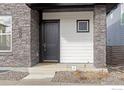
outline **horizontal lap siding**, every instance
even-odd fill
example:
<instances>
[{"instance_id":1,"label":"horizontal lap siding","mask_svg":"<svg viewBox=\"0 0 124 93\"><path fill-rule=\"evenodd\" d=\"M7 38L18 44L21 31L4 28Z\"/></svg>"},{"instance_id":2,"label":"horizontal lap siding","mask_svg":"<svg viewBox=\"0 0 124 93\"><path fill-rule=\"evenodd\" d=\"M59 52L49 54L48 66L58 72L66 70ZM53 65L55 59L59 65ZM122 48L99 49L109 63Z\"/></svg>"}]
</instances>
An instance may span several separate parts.
<instances>
[{"instance_id":1,"label":"horizontal lap siding","mask_svg":"<svg viewBox=\"0 0 124 93\"><path fill-rule=\"evenodd\" d=\"M107 47L108 51L107 52L108 55L107 60L108 58L107 62L108 64L115 65L124 65L124 46L110 46L112 47ZM110 61L110 59L111 59L111 60Z\"/></svg>"},{"instance_id":2,"label":"horizontal lap siding","mask_svg":"<svg viewBox=\"0 0 124 93\"><path fill-rule=\"evenodd\" d=\"M107 61L108 64L119 65L124 65L124 25L121 24L120 20L121 8L121 4L119 4L116 9L113 9L115 10L111 12L107 17L107 43L108 47L107 48L108 50L107 54L109 54L107 58L108 60ZM112 60L108 61L110 59Z\"/></svg>"},{"instance_id":3,"label":"horizontal lap siding","mask_svg":"<svg viewBox=\"0 0 124 93\"><path fill-rule=\"evenodd\" d=\"M60 19L60 62L63 63L93 63L93 12L54 12L50 13L43 13L43 19L47 20L50 19ZM78 20L86 20L89 19L90 21L90 32L86 33L77 33L76 22Z\"/></svg>"},{"instance_id":4,"label":"horizontal lap siding","mask_svg":"<svg viewBox=\"0 0 124 93\"><path fill-rule=\"evenodd\" d=\"M61 53L61 58L62 56L61 61L64 63L68 62L75 63L75 62L78 63L85 63L93 61L91 60L92 58L91 54L93 54L92 45L88 45L84 44L87 46L79 45L81 44L74 45L76 44L70 44L70 47L68 44L67 46L63 45L64 46L60 49L62 50Z\"/></svg>"}]
</instances>

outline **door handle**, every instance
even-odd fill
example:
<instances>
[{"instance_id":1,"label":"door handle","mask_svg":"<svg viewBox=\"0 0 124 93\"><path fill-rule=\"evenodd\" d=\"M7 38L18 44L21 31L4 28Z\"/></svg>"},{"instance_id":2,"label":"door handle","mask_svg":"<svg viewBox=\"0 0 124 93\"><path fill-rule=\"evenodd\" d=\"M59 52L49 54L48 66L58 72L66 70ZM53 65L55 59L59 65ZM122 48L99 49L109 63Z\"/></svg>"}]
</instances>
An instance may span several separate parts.
<instances>
[{"instance_id":1,"label":"door handle","mask_svg":"<svg viewBox=\"0 0 124 93\"><path fill-rule=\"evenodd\" d=\"M43 46L43 50L46 51L46 43L44 43Z\"/></svg>"}]
</instances>

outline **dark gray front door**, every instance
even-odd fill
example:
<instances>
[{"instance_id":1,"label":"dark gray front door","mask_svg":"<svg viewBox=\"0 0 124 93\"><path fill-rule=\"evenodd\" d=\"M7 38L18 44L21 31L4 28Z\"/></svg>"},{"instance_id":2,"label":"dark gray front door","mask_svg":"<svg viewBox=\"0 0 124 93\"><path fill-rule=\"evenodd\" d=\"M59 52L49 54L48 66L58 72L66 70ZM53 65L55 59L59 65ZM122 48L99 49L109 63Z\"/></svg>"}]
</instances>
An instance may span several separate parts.
<instances>
[{"instance_id":1,"label":"dark gray front door","mask_svg":"<svg viewBox=\"0 0 124 93\"><path fill-rule=\"evenodd\" d=\"M43 48L44 54L43 52L44 59L43 57L44 62L45 60L50 61L57 61L58 63L59 59L59 21L44 21L43 24L43 38L44 36L43 40L44 39Z\"/></svg>"}]
</instances>

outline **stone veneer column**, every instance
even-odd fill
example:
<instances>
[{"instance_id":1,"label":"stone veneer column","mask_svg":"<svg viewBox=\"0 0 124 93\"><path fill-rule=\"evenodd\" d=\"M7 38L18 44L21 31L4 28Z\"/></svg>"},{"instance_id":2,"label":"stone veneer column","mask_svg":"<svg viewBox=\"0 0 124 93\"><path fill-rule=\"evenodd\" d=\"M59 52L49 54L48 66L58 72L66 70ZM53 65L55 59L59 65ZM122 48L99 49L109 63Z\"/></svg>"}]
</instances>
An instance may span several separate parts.
<instances>
[{"instance_id":1,"label":"stone veneer column","mask_svg":"<svg viewBox=\"0 0 124 93\"><path fill-rule=\"evenodd\" d=\"M31 66L31 31L32 33L31 24L31 10L26 4L22 3L6 3L2 4L1 2L0 7L0 17L1 15L4 16L8 15L12 16L12 52L6 53L1 53L0 51L0 67L26 67Z\"/></svg>"},{"instance_id":2,"label":"stone veneer column","mask_svg":"<svg viewBox=\"0 0 124 93\"><path fill-rule=\"evenodd\" d=\"M12 16L12 52L6 53L1 53L0 51L0 67L29 67L34 65L38 63L39 63L39 15L38 11L34 10L33 10L26 5L27 4L21 3L7 3L5 4L0 4L0 16L8 15Z\"/></svg>"},{"instance_id":3,"label":"stone veneer column","mask_svg":"<svg viewBox=\"0 0 124 93\"><path fill-rule=\"evenodd\" d=\"M31 53L31 66L35 65L35 64L39 63L39 15L38 11L34 10L31 10L31 51L30 49Z\"/></svg>"},{"instance_id":4,"label":"stone veneer column","mask_svg":"<svg viewBox=\"0 0 124 93\"><path fill-rule=\"evenodd\" d=\"M106 65L106 9L105 5L95 5L94 10L94 63L95 67L105 67Z\"/></svg>"}]
</instances>

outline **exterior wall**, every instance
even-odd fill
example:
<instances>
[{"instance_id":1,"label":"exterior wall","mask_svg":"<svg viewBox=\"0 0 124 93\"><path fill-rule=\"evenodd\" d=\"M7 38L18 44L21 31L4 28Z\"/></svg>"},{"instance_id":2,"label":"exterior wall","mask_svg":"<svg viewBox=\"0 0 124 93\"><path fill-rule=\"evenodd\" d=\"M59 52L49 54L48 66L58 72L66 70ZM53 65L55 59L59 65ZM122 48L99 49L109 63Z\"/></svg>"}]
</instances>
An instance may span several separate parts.
<instances>
[{"instance_id":1,"label":"exterior wall","mask_svg":"<svg viewBox=\"0 0 124 93\"><path fill-rule=\"evenodd\" d=\"M35 64L39 63L39 15L38 11L34 10L31 10L31 66L35 65Z\"/></svg>"},{"instance_id":2,"label":"exterior wall","mask_svg":"<svg viewBox=\"0 0 124 93\"><path fill-rule=\"evenodd\" d=\"M124 65L124 24L121 24L121 5L123 4L119 4L116 9L115 9L108 14L107 19L107 64L110 65L114 65L119 66Z\"/></svg>"},{"instance_id":3,"label":"exterior wall","mask_svg":"<svg viewBox=\"0 0 124 93\"><path fill-rule=\"evenodd\" d=\"M107 49L107 64L110 65L115 66L113 65L120 66L124 65L124 46L108 46Z\"/></svg>"},{"instance_id":4,"label":"exterior wall","mask_svg":"<svg viewBox=\"0 0 124 93\"><path fill-rule=\"evenodd\" d=\"M106 63L109 64L112 62L112 47L108 46L107 45L106 52Z\"/></svg>"},{"instance_id":5,"label":"exterior wall","mask_svg":"<svg viewBox=\"0 0 124 93\"><path fill-rule=\"evenodd\" d=\"M117 46L124 45L124 23L122 26L121 21L121 4L119 4L117 8L112 11L110 11L112 12L107 15L107 46Z\"/></svg>"},{"instance_id":6,"label":"exterior wall","mask_svg":"<svg viewBox=\"0 0 124 93\"><path fill-rule=\"evenodd\" d=\"M43 18L44 20L55 19L60 19L60 62L63 63L93 63L93 13L94 12L90 11L85 12L87 11L83 12L57 12L47 13L49 12L43 13ZM79 20L86 20L84 19L89 19L90 21L90 32L84 33L78 33L76 27L76 21Z\"/></svg>"},{"instance_id":7,"label":"exterior wall","mask_svg":"<svg viewBox=\"0 0 124 93\"><path fill-rule=\"evenodd\" d=\"M94 65L97 67L105 67L106 65L106 7L103 5L96 5L94 9Z\"/></svg>"},{"instance_id":8,"label":"exterior wall","mask_svg":"<svg viewBox=\"0 0 124 93\"><path fill-rule=\"evenodd\" d=\"M0 53L0 66L29 66L30 64L30 60L31 62L30 57L30 18L31 20L30 12L30 8L24 4L0 4L0 15L11 15L12 17L12 52L10 53Z\"/></svg>"},{"instance_id":9,"label":"exterior wall","mask_svg":"<svg viewBox=\"0 0 124 93\"><path fill-rule=\"evenodd\" d=\"M30 9L27 5L22 3L18 4L19 3L13 4L14 3L10 4L0 4L0 15L11 15L12 17L12 52L6 53L0 53L0 66L16 66L14 67L20 66L25 67L30 66L38 62L38 53L36 52L40 51L38 49L38 31L39 27L37 25L36 27L38 20L38 14L37 12Z\"/></svg>"},{"instance_id":10,"label":"exterior wall","mask_svg":"<svg viewBox=\"0 0 124 93\"><path fill-rule=\"evenodd\" d=\"M86 63L88 62L93 63L93 56L94 58L94 63L97 67L101 67L105 66L106 62L106 34L105 36L106 30L106 10L105 6L101 5L97 5L94 9L94 13L92 12L66 12L62 14L61 13L63 12L53 13L43 13L44 19L60 19L60 24L61 42L61 51L60 49L61 55L61 62L63 62L67 63L67 62L71 63L75 62L80 63ZM20 3L22 4L0 4L0 14L3 15L12 15L12 52L10 53L0 53L0 66L31 66L37 63L38 63L39 57L39 46L38 39L39 41L38 28L39 30L38 21L38 12L35 11L30 9L26 4ZM77 33L76 30L76 20L79 19L90 19L90 32L88 33ZM93 21L94 23L94 32L93 29ZM94 21L93 18L93 13L94 15ZM93 43L94 45L94 50L93 47ZM94 51L94 56L93 53L93 49Z\"/></svg>"}]
</instances>

